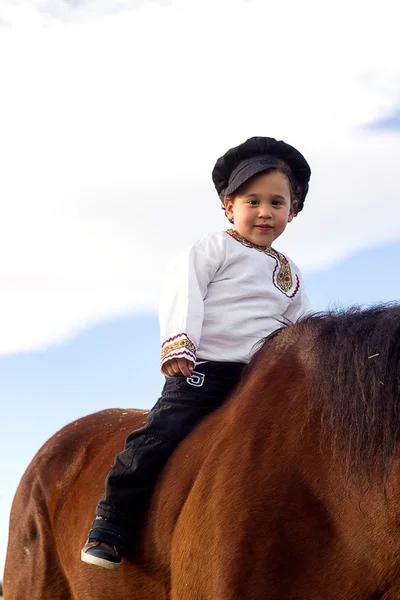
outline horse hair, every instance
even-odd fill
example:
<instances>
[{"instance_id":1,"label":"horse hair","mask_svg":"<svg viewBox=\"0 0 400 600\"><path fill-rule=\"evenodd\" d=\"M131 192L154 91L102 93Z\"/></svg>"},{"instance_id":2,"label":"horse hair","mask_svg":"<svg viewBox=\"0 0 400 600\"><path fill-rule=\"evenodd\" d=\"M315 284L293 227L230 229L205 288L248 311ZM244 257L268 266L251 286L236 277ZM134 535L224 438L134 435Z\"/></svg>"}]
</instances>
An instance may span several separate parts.
<instances>
[{"instance_id":1,"label":"horse hair","mask_svg":"<svg viewBox=\"0 0 400 600\"><path fill-rule=\"evenodd\" d=\"M386 476L390 459L396 456L400 435L400 305L382 304L366 309L355 307L341 311L333 311L311 315L286 329L286 335L292 330L298 343L299 338L311 346L311 362L310 415L320 414L322 441L328 437L332 440L335 458L343 460L348 473L372 476Z\"/></svg>"}]
</instances>

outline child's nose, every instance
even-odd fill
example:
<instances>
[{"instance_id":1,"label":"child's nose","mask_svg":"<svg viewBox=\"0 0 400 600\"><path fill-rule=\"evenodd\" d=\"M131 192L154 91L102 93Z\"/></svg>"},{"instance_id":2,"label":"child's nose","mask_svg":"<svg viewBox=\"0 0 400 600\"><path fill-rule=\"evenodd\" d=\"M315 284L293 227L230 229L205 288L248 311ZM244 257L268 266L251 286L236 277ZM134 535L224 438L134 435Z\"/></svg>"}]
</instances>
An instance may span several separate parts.
<instances>
[{"instance_id":1,"label":"child's nose","mask_svg":"<svg viewBox=\"0 0 400 600\"><path fill-rule=\"evenodd\" d=\"M271 210L269 205L260 205L259 210L259 216L265 218L267 218L271 216Z\"/></svg>"}]
</instances>

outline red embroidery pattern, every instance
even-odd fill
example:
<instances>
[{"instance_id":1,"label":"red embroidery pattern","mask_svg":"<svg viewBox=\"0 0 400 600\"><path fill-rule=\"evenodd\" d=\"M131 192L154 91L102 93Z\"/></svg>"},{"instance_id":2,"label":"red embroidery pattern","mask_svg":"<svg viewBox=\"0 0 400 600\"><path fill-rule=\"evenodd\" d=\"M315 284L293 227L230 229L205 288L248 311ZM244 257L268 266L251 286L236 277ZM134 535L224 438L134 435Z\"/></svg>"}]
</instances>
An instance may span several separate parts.
<instances>
[{"instance_id":1,"label":"red embroidery pattern","mask_svg":"<svg viewBox=\"0 0 400 600\"><path fill-rule=\"evenodd\" d=\"M187 337L187 339L189 339L187 335L183 332L169 338L163 342L162 347L164 347L164 345L175 340L180 337L183 336Z\"/></svg>"},{"instance_id":2,"label":"red embroidery pattern","mask_svg":"<svg viewBox=\"0 0 400 600\"><path fill-rule=\"evenodd\" d=\"M196 348L193 343L185 333L181 333L165 340L162 345L161 358L161 365L168 360L179 356L186 355L190 358L195 362L196 354Z\"/></svg>"},{"instance_id":3,"label":"red embroidery pattern","mask_svg":"<svg viewBox=\"0 0 400 600\"><path fill-rule=\"evenodd\" d=\"M175 352L167 356L166 359L163 360L161 364L164 364L167 360L171 360L172 358L179 357L185 355L194 362L195 362L195 357L189 352L185 350L184 350L180 352Z\"/></svg>"}]
</instances>

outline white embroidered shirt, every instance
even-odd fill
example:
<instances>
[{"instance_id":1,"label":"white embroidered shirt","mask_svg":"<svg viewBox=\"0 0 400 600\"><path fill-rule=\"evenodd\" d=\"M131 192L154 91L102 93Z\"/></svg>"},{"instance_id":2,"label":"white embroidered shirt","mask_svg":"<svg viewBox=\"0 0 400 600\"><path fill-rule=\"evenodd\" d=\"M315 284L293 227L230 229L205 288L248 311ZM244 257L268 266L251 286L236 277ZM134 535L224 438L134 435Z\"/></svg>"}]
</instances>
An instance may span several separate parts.
<instances>
[{"instance_id":1,"label":"white embroidered shirt","mask_svg":"<svg viewBox=\"0 0 400 600\"><path fill-rule=\"evenodd\" d=\"M208 235L199 240L172 265L161 301L159 314L162 346L161 366L170 359L183 357L193 361L248 362L256 349L257 342L282 326L282 320L294 322L311 310L299 269L290 259L270 247L255 246L233 230Z\"/></svg>"}]
</instances>

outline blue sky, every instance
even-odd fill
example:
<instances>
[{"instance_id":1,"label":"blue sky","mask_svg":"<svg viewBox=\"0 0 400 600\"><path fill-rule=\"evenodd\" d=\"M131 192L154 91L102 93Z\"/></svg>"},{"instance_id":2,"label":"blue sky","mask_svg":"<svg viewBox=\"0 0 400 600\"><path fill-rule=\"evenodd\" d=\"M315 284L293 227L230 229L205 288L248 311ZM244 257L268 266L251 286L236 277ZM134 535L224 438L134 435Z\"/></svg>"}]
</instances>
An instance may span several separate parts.
<instances>
[{"instance_id":1,"label":"blue sky","mask_svg":"<svg viewBox=\"0 0 400 600\"><path fill-rule=\"evenodd\" d=\"M107 407L150 407L158 396L163 381L158 371L159 342L156 309L166 265L178 252L200 236L227 226L211 181L211 170L218 156L253 135L272 136L297 146L311 163L312 179L304 209L275 246L301 266L315 310L399 299L400 221L398 167L400 153L399 46L396 0L381 0L378 8L361 0L337 0L331 5L314 0L287 0L283 3L254 0L2 0L0 7L0 166L0 385L3 409L0 430L1 474L0 509L0 574L4 563L9 507L20 477L40 445L60 427L79 417Z\"/></svg>"},{"instance_id":2,"label":"blue sky","mask_svg":"<svg viewBox=\"0 0 400 600\"><path fill-rule=\"evenodd\" d=\"M391 132L400 131L400 108L396 108L392 113L381 119L376 120L369 125L371 130L381 131L386 130Z\"/></svg>"}]
</instances>

